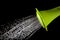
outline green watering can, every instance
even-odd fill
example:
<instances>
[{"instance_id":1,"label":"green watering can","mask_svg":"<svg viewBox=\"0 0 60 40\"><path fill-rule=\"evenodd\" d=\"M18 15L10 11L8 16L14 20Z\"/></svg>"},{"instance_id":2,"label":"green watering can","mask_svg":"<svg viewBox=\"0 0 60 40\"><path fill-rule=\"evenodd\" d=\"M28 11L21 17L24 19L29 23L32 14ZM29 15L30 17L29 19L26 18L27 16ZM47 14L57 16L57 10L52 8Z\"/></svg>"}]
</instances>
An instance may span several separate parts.
<instances>
[{"instance_id":1,"label":"green watering can","mask_svg":"<svg viewBox=\"0 0 60 40\"><path fill-rule=\"evenodd\" d=\"M46 29L46 31L48 31L47 26L55 19L59 16L60 16L60 6L56 7L52 9L41 11L39 11L36 7L36 15L39 21L42 26L42 27Z\"/></svg>"}]
</instances>

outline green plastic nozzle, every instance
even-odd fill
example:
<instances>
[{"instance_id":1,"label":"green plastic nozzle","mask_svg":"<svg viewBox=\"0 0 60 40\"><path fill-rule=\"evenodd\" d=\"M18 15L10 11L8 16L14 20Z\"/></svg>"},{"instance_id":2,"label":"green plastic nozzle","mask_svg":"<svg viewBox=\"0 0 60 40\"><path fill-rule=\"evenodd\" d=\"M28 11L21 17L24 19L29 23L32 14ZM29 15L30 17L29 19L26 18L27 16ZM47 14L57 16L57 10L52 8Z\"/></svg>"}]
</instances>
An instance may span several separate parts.
<instances>
[{"instance_id":1,"label":"green plastic nozzle","mask_svg":"<svg viewBox=\"0 0 60 40\"><path fill-rule=\"evenodd\" d=\"M46 29L46 31L48 31L47 26L55 19L59 16L60 16L60 6L56 7L52 9L41 11L39 11L36 7L36 15L39 21L42 26L42 27Z\"/></svg>"}]
</instances>

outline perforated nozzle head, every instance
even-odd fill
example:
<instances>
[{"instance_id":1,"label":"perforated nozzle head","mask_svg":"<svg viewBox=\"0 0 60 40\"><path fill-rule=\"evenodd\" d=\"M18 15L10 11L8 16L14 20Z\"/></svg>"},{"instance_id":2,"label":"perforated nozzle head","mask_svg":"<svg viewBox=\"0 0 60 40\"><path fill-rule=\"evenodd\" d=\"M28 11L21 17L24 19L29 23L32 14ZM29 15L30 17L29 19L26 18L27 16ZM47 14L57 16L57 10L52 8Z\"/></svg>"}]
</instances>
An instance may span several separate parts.
<instances>
[{"instance_id":1,"label":"perforated nozzle head","mask_svg":"<svg viewBox=\"0 0 60 40\"><path fill-rule=\"evenodd\" d=\"M36 7L36 15L39 21L42 26L42 27L46 29L46 31L48 31L47 26L55 19L59 16L60 16L60 6L57 7L52 9L41 11L39 11Z\"/></svg>"}]
</instances>

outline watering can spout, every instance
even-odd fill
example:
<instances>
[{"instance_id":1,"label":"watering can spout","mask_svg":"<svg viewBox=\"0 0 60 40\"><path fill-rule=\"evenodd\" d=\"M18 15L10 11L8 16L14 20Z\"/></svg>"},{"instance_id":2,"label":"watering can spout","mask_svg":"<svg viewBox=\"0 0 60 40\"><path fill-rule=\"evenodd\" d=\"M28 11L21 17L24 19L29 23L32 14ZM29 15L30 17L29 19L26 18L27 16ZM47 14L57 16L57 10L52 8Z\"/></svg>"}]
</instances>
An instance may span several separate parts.
<instances>
[{"instance_id":1,"label":"watering can spout","mask_svg":"<svg viewBox=\"0 0 60 40\"><path fill-rule=\"evenodd\" d=\"M39 21L42 26L42 27L46 29L46 31L48 31L47 26L55 19L59 16L60 16L60 6L59 6L55 8L53 8L48 10L40 11L36 8L36 15Z\"/></svg>"}]
</instances>

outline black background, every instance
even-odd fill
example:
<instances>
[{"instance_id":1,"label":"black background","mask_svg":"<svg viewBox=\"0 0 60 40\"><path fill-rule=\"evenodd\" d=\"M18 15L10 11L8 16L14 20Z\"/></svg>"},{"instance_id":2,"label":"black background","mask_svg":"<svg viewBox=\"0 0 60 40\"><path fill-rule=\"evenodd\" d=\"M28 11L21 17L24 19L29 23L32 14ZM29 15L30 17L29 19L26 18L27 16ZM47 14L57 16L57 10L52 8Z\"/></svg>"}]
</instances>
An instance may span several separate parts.
<instances>
[{"instance_id":1,"label":"black background","mask_svg":"<svg viewBox=\"0 0 60 40\"><path fill-rule=\"evenodd\" d=\"M38 8L40 10L45 10L50 9L56 7L60 5L60 1L56 0L55 1L51 0L42 0L38 1L22 1L16 2L18 1L14 2L16 1L11 2L13 1L9 2L11 1L7 2L2 2L1 5L0 9L1 7L0 12L0 25L5 24L11 21L15 21L13 20L24 17L31 15L35 15L36 13L35 12L35 8ZM49 34L51 31L51 29L53 33L54 31L53 35L56 31L57 33L60 32L60 24L59 26L60 22L60 17L59 17L53 21L49 26L48 24L49 33L45 31L46 30L42 28L33 35L30 39L31 40L31 39L35 40L39 40L40 37L43 38L47 35L51 35ZM42 36L45 35L44 37ZM46 32L46 33L45 34L45 32ZM51 32L51 34L52 34L52 33Z\"/></svg>"},{"instance_id":2,"label":"black background","mask_svg":"<svg viewBox=\"0 0 60 40\"><path fill-rule=\"evenodd\" d=\"M1 8L0 6L1 10L0 8L1 11L0 16L1 20L0 18L1 22L0 22L2 25L5 21L5 23L9 20L13 20L17 18L21 18L29 15L35 15L35 8L38 8L40 10L45 10L50 9L56 7L60 5L60 1L56 0L55 1L51 0L46 1L48 0L39 0L41 1L37 0L39 1L22 1L16 2L17 1L12 2L14 1L9 2L11 1L5 2L6 1L1 2Z\"/></svg>"}]
</instances>

